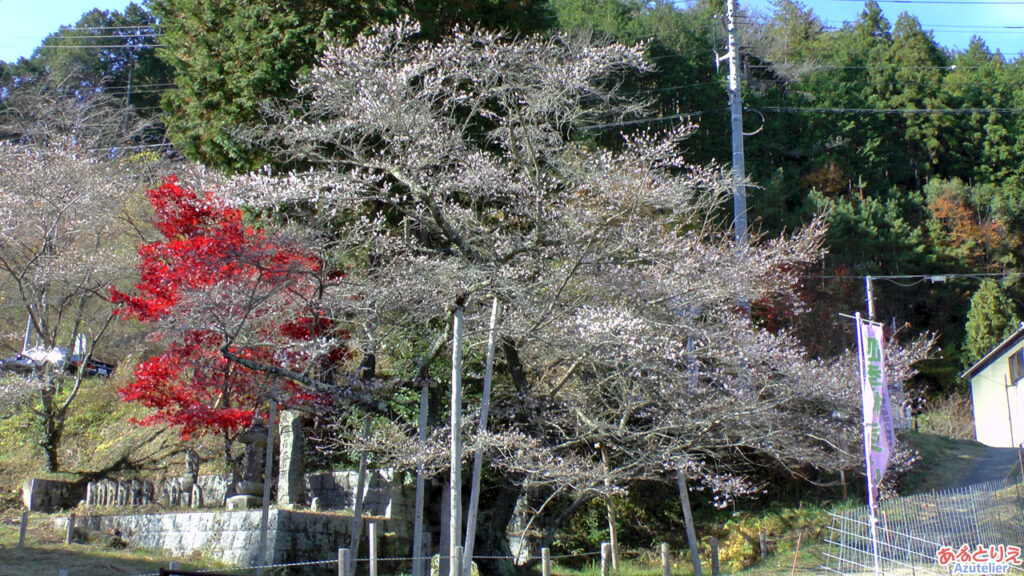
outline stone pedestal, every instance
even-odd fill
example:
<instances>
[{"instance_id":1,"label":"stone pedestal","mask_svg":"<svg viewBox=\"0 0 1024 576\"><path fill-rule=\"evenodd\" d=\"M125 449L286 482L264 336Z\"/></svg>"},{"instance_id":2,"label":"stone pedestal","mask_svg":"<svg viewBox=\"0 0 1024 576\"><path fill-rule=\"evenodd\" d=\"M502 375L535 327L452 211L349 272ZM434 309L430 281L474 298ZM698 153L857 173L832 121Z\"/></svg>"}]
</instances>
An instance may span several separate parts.
<instances>
[{"instance_id":1,"label":"stone pedestal","mask_svg":"<svg viewBox=\"0 0 1024 576\"><path fill-rule=\"evenodd\" d=\"M229 511L244 510L254 510L262 508L262 498L258 496L246 495L239 495L227 498L227 508Z\"/></svg>"}]
</instances>

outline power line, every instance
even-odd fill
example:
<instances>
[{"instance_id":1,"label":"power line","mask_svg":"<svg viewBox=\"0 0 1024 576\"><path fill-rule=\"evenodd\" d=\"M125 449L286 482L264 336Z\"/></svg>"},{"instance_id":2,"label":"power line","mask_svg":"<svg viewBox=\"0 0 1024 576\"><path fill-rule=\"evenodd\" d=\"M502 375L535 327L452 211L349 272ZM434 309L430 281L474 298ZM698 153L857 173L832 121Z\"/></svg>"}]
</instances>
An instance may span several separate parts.
<instances>
[{"instance_id":1,"label":"power line","mask_svg":"<svg viewBox=\"0 0 1024 576\"><path fill-rule=\"evenodd\" d=\"M760 110L772 112L815 113L873 114L892 115L904 115L981 114L1002 113L1013 114L1024 113L1024 108L967 108L945 109L906 109L854 108L828 107L819 108L811 107L791 107L770 106L757 108Z\"/></svg>"},{"instance_id":2,"label":"power line","mask_svg":"<svg viewBox=\"0 0 1024 576\"><path fill-rule=\"evenodd\" d=\"M52 37L57 40L68 39L74 40L85 39L124 39L147 38L156 38L165 36L165 34L159 33L131 33L129 34L102 34L98 35L88 34L63 34L53 35Z\"/></svg>"},{"instance_id":3,"label":"power line","mask_svg":"<svg viewBox=\"0 0 1024 576\"><path fill-rule=\"evenodd\" d=\"M159 44L136 45L126 44L110 45L42 45L37 48L40 49L122 49L145 49L159 47L165 47L167 45Z\"/></svg>"},{"instance_id":4,"label":"power line","mask_svg":"<svg viewBox=\"0 0 1024 576\"><path fill-rule=\"evenodd\" d=\"M150 25L135 25L113 26L84 26L80 27L72 26L63 26L59 28L59 32L65 30L70 31L93 30L111 30L134 29L156 29L160 27L154 23Z\"/></svg>"},{"instance_id":5,"label":"power line","mask_svg":"<svg viewBox=\"0 0 1024 576\"><path fill-rule=\"evenodd\" d=\"M632 126L672 120L679 120L699 117L705 114L727 110L727 108L717 109L655 117L641 118L632 120L601 124L580 126L579 130L594 130L610 128Z\"/></svg>"},{"instance_id":6,"label":"power line","mask_svg":"<svg viewBox=\"0 0 1024 576\"><path fill-rule=\"evenodd\" d=\"M1018 0L875 0L880 4L890 3L891 4L921 4L944 5L968 5L985 6L1008 5L1024 5L1024 1ZM865 0L825 0L832 2L855 2L863 4Z\"/></svg>"},{"instance_id":7,"label":"power line","mask_svg":"<svg viewBox=\"0 0 1024 576\"><path fill-rule=\"evenodd\" d=\"M906 275L803 275L799 277L806 279L859 280L860 281L869 278L873 280L884 280L902 286L910 286L925 281L929 281L933 283L943 283L950 279L963 278L975 279L1017 277L1024 276L1024 272L1005 272L995 273L969 272L967 273L941 273ZM915 280L919 281L912 284L900 284L899 280Z\"/></svg>"}]
</instances>

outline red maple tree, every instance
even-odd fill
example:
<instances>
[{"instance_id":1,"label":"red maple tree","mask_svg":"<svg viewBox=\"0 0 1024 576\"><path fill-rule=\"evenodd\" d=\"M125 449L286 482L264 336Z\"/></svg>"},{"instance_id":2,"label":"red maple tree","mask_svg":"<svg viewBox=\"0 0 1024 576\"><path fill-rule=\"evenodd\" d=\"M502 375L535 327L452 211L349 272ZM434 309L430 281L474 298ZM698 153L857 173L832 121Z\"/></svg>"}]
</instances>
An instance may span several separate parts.
<instances>
[{"instance_id":1,"label":"red maple tree","mask_svg":"<svg viewBox=\"0 0 1024 576\"><path fill-rule=\"evenodd\" d=\"M144 425L166 423L179 428L182 438L210 432L222 433L227 440L250 423L261 401L274 389L276 397L287 397L292 404L314 404L328 402L326 396L257 366L281 366L296 373L324 372L347 359L348 351L342 342L348 335L330 319L319 314L315 296L323 262L299 248L277 242L258 229L246 225L241 212L217 199L212 193L198 194L171 177L160 187L146 193L155 212L154 223L163 239L139 247L141 280L135 287L135 295L112 290L112 299L121 305L118 315L158 325L154 338L169 343L161 354L137 365L133 381L119 391L125 401L136 401L156 411L138 422ZM258 344L242 344L236 338L242 328L258 335ZM321 340L332 343L311 354L303 344Z\"/></svg>"}]
</instances>

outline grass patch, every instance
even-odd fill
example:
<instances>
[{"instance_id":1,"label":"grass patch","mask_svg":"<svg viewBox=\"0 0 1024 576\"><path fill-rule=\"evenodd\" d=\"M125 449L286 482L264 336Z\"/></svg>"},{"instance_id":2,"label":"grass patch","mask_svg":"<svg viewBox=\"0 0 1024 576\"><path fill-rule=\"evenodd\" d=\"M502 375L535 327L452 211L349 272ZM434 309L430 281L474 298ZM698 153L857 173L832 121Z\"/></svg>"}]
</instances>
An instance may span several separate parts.
<instances>
[{"instance_id":1,"label":"grass patch","mask_svg":"<svg viewBox=\"0 0 1024 576\"><path fill-rule=\"evenodd\" d=\"M130 419L144 417L147 412L141 405L123 402L116 389L123 383L116 374L112 379L89 379L85 381L69 411L59 455L62 473L50 473L45 470L45 458L39 443L39 430L36 416L26 408L0 419L0 510L12 510L21 506L21 487L25 479L32 477L68 480L77 480L102 470L115 477L127 473L138 476L147 472L162 473L170 457L180 450L176 434L157 428L144 428L132 423Z\"/></svg>"},{"instance_id":2,"label":"grass patch","mask_svg":"<svg viewBox=\"0 0 1024 576\"><path fill-rule=\"evenodd\" d=\"M930 491L959 485L960 482L987 452L988 447L973 440L954 439L942 436L907 431L899 438L920 454L920 461L908 472L903 476L901 493L905 495Z\"/></svg>"}]
</instances>

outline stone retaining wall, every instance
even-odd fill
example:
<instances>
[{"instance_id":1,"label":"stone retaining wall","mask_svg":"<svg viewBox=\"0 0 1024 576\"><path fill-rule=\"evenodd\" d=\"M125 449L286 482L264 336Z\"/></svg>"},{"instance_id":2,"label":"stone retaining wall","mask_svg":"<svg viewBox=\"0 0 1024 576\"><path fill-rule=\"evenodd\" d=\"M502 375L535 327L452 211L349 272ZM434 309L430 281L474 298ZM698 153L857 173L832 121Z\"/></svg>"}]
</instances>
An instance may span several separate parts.
<instances>
[{"instance_id":1,"label":"stone retaining wall","mask_svg":"<svg viewBox=\"0 0 1024 576\"><path fill-rule=\"evenodd\" d=\"M85 487L79 483L67 481L31 478L24 482L22 490L23 504L27 510L43 512L54 512L61 509L72 508L85 498Z\"/></svg>"},{"instance_id":2,"label":"stone retaining wall","mask_svg":"<svg viewBox=\"0 0 1024 576\"><path fill-rule=\"evenodd\" d=\"M225 508L230 479L230 475L200 475L197 480L202 496L202 505L193 504L189 494L194 494L184 476L170 478L155 484L148 481L132 480L96 480L85 485L66 481L38 479L27 479L23 487L23 500L27 509L34 511L51 512L75 507L81 502L90 507L131 507L158 504L166 509L193 508ZM357 471L336 471L304 475L304 500L308 506L316 498L317 510L353 510ZM364 502L364 514L392 517L404 515L408 510L411 518L412 497L404 495L410 488L401 486L401 478L396 478L390 469L367 471L367 487Z\"/></svg>"},{"instance_id":3,"label":"stone retaining wall","mask_svg":"<svg viewBox=\"0 0 1024 576\"><path fill-rule=\"evenodd\" d=\"M197 552L224 562L244 566L256 565L261 515L261 510L225 512L201 512L149 515L100 515L77 518L76 525L79 529L102 534L113 534L117 529L126 541L135 546L163 550L175 556L187 556ZM345 515L270 509L268 531L269 560L273 563L317 561L337 558L337 548L349 546L351 516ZM411 540L401 535L410 531L403 525L409 522L406 518L393 519L379 518L380 556L411 556ZM55 522L58 532L66 531L67 518L56 518ZM364 526L362 542L364 547L367 531Z\"/></svg>"}]
</instances>

